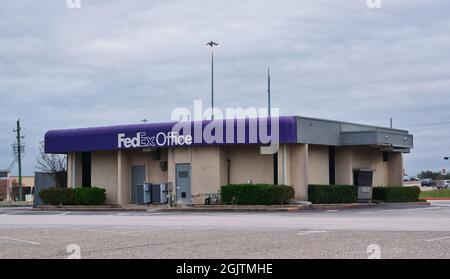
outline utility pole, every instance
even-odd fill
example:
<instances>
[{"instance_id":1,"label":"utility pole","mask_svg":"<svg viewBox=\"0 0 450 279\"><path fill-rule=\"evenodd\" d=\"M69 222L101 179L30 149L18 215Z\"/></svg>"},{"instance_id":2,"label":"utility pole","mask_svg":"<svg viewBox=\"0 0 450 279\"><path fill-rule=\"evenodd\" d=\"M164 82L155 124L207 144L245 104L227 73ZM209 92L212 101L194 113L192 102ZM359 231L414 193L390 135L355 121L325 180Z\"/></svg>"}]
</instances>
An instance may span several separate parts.
<instances>
[{"instance_id":1,"label":"utility pole","mask_svg":"<svg viewBox=\"0 0 450 279\"><path fill-rule=\"evenodd\" d=\"M211 119L214 120L214 47L218 46L219 44L220 43L213 41L211 41L205 44L211 48Z\"/></svg>"},{"instance_id":2,"label":"utility pole","mask_svg":"<svg viewBox=\"0 0 450 279\"><path fill-rule=\"evenodd\" d=\"M390 121L390 127L392 130L393 126L393 120L391 116Z\"/></svg>"},{"instance_id":3,"label":"utility pole","mask_svg":"<svg viewBox=\"0 0 450 279\"><path fill-rule=\"evenodd\" d=\"M22 154L23 150L21 141L23 138L23 136L21 136L21 131L20 120L21 119L17 120L17 126L15 130L14 131L16 134L16 139L17 141L14 152L16 153L18 165L18 172L19 182L18 180L19 186L19 200L22 201L23 194L22 191Z\"/></svg>"},{"instance_id":4,"label":"utility pole","mask_svg":"<svg viewBox=\"0 0 450 279\"><path fill-rule=\"evenodd\" d=\"M271 117L271 87L270 72L270 68L268 68L268 115L270 119Z\"/></svg>"}]
</instances>

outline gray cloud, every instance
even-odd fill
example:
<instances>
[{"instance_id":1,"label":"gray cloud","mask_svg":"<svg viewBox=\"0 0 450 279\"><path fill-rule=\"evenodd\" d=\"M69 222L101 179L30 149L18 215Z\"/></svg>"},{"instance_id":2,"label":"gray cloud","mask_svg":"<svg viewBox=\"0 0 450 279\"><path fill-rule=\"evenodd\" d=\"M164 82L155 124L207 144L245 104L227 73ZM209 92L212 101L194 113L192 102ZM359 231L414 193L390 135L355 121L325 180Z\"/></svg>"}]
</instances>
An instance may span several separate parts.
<instances>
[{"instance_id":1,"label":"gray cloud","mask_svg":"<svg viewBox=\"0 0 450 279\"><path fill-rule=\"evenodd\" d=\"M415 149L406 157L405 166L411 175L422 169L438 169L445 166L442 157L450 154L450 125L418 126L422 124L449 121L450 55L450 7L447 0L422 1L416 0L382 1L382 9L367 9L365 0L250 1L206 1L82 0L82 9L66 9L65 0L3 0L0 9L0 112L0 169L11 162L10 145L14 141L12 130L18 117L23 119L27 148L25 170L29 175L33 172L37 146L47 129L130 123L135 123L144 118L154 121L166 121L174 107L182 106L191 107L194 99L202 98L209 103L209 53L204 43L213 38L222 43L216 54L216 101L218 106L265 106L266 67L272 68L273 102L284 115L301 115L386 125L392 115L396 127L410 129L415 136Z\"/></svg>"}]
</instances>

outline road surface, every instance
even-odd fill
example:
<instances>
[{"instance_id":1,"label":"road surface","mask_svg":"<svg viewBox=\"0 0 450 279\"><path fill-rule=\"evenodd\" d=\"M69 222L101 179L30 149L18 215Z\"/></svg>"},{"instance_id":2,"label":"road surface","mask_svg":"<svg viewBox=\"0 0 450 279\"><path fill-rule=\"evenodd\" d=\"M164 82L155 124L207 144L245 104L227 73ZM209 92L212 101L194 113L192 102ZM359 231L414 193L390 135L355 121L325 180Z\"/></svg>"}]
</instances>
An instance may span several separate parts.
<instances>
[{"instance_id":1,"label":"road surface","mask_svg":"<svg viewBox=\"0 0 450 279\"><path fill-rule=\"evenodd\" d=\"M371 257L392 258L450 258L450 201L438 201L429 206L401 205L379 206L372 208L336 210L316 210L280 213L200 213L94 212L46 212L14 208L0 208L0 258L202 258L365 258Z\"/></svg>"}]
</instances>

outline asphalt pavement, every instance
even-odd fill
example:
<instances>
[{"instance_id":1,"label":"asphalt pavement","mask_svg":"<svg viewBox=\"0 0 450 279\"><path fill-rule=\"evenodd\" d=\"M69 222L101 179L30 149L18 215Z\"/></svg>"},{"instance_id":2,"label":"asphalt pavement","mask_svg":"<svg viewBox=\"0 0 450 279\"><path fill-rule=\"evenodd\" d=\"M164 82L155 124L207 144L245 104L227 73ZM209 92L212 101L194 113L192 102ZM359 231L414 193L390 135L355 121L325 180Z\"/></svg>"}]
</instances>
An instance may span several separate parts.
<instances>
[{"instance_id":1,"label":"asphalt pavement","mask_svg":"<svg viewBox=\"0 0 450 279\"><path fill-rule=\"evenodd\" d=\"M310 210L295 212L221 213L171 212L68 212L33 211L29 208L0 208L0 258L241 258L366 258L370 257L387 258L450 258L450 201L436 201L430 206L404 205L387 205L368 208L358 208L338 210Z\"/></svg>"}]
</instances>

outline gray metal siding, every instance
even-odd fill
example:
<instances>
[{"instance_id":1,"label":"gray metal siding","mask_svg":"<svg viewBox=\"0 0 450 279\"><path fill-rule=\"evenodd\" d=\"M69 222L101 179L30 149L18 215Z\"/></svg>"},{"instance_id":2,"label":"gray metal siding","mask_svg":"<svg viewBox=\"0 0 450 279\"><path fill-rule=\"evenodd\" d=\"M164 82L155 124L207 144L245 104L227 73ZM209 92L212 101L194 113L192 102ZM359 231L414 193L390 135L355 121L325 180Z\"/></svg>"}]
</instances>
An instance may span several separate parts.
<instances>
[{"instance_id":1,"label":"gray metal siding","mask_svg":"<svg viewBox=\"0 0 450 279\"><path fill-rule=\"evenodd\" d=\"M378 132L377 135L377 140L379 143L386 144L390 144L396 147L400 147L411 148L413 147L413 136L411 135L400 134L384 132Z\"/></svg>"},{"instance_id":2,"label":"gray metal siding","mask_svg":"<svg viewBox=\"0 0 450 279\"><path fill-rule=\"evenodd\" d=\"M368 131L364 132L360 132L346 132L341 134L341 145L373 145L377 143L377 133L372 131Z\"/></svg>"},{"instance_id":3,"label":"gray metal siding","mask_svg":"<svg viewBox=\"0 0 450 279\"><path fill-rule=\"evenodd\" d=\"M413 148L413 136L408 133L408 131L403 130L380 127L358 124L318 119L314 118L298 117L297 120L297 142L302 143L337 146L346 145L390 145L396 148Z\"/></svg>"},{"instance_id":4,"label":"gray metal siding","mask_svg":"<svg viewBox=\"0 0 450 279\"><path fill-rule=\"evenodd\" d=\"M371 126L355 124L347 123L342 123L341 126L341 131L344 132L361 132L372 131L376 130L376 128Z\"/></svg>"},{"instance_id":5,"label":"gray metal siding","mask_svg":"<svg viewBox=\"0 0 450 279\"><path fill-rule=\"evenodd\" d=\"M340 124L336 122L324 121L315 119L299 118L297 122L298 127L297 134L297 141L300 143L317 144L339 146L340 144Z\"/></svg>"}]
</instances>

